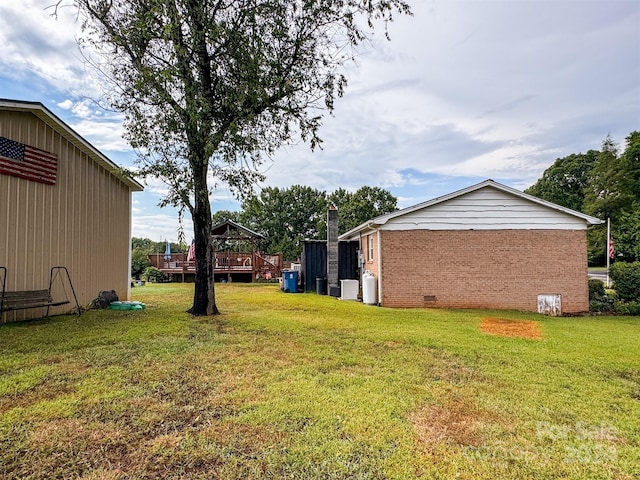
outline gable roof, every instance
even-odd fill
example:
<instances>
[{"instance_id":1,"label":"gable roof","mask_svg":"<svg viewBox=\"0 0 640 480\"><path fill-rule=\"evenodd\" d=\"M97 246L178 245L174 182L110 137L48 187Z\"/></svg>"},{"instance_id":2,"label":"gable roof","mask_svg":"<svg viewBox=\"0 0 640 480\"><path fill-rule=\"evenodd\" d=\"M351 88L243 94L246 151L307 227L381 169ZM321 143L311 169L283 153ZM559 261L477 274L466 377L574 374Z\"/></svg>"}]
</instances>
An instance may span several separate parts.
<instances>
[{"instance_id":1,"label":"gable roof","mask_svg":"<svg viewBox=\"0 0 640 480\"><path fill-rule=\"evenodd\" d=\"M583 221L591 225L601 224L603 221L599 219L538 198L499 183L489 179L466 188L432 199L404 209L376 217L343 234L338 238L341 240L346 240L355 236L364 231L377 229L393 220L420 210L427 209L483 189L491 188L515 197L569 216Z\"/></svg>"},{"instance_id":2,"label":"gable roof","mask_svg":"<svg viewBox=\"0 0 640 480\"><path fill-rule=\"evenodd\" d=\"M114 176L118 178L133 191L141 191L144 189L142 185L134 179L123 174L121 168L109 159L41 103L6 99L0 99L0 110L31 113L42 121L71 143Z\"/></svg>"},{"instance_id":3,"label":"gable roof","mask_svg":"<svg viewBox=\"0 0 640 480\"><path fill-rule=\"evenodd\" d=\"M264 239L264 236L241 225L231 220L226 220L212 227L212 235L216 238L243 239ZM231 232L237 232L235 234Z\"/></svg>"}]
</instances>

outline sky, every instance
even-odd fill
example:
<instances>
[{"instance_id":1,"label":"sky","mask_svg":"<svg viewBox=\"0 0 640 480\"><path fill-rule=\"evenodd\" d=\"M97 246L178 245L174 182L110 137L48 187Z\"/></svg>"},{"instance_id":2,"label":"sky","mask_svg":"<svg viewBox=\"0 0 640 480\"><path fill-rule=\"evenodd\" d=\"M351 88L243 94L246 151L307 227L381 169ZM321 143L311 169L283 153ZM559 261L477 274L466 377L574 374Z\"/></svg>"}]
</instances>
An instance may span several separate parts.
<instances>
[{"instance_id":1,"label":"sky","mask_svg":"<svg viewBox=\"0 0 640 480\"><path fill-rule=\"evenodd\" d=\"M489 178L520 190L532 185L557 158L598 148L608 134L623 148L626 135L640 128L640 0L409 0L414 16L397 16L389 28L391 41L386 40L380 27L346 71L349 83L333 114L324 118L320 132L324 149L312 151L305 144L283 147L263 169L267 180L257 188L302 185L330 192L342 187L353 192L364 185L385 188L398 198L398 206L402 208L464 188ZM70 7L62 10L57 20L50 15L51 0L0 0L0 98L41 102L115 163L132 168L136 155L124 140L120 115L100 109L91 99L99 97L100 85L94 73L84 63L75 40L81 29ZM157 241L178 239L178 212L174 209L157 207L166 188L158 181L147 181L144 192L133 194L132 235ZM240 210L240 205L227 187L219 184L212 196L212 210ZM189 214L182 223L187 241L193 236Z\"/></svg>"}]
</instances>

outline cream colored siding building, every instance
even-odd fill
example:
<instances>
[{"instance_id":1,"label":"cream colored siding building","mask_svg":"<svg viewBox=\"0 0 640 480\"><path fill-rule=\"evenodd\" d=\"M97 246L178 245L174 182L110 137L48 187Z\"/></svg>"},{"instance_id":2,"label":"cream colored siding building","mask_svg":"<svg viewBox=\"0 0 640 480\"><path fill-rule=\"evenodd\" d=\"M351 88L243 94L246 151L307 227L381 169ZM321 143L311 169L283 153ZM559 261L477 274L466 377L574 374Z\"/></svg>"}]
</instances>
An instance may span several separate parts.
<instances>
[{"instance_id":1,"label":"cream colored siding building","mask_svg":"<svg viewBox=\"0 0 640 480\"><path fill-rule=\"evenodd\" d=\"M362 269L367 270L376 277L377 302L383 306L402 307L490 308L536 311L540 300L548 297L560 299L563 313L588 311L587 257L586 232L588 227L602 222L598 219L533 197L491 180L461 190L402 210L378 217L341 236L340 240L349 241L360 240L362 252Z\"/></svg>"},{"instance_id":2,"label":"cream colored siding building","mask_svg":"<svg viewBox=\"0 0 640 480\"><path fill-rule=\"evenodd\" d=\"M142 191L142 185L122 175L118 167L40 103L0 100L0 137L6 142L39 149L58 158L54 184L48 184L0 172L0 265L7 268L6 291L43 289L48 287L50 267L63 265L69 270L80 305L86 307L101 290L116 290L121 299L128 299L130 284L130 252L132 191ZM9 321L40 317L45 313L44 308L5 313L2 320ZM65 313L76 305L70 304L52 309L51 314ZM59 281L53 293L54 300L70 293L61 290Z\"/></svg>"}]
</instances>

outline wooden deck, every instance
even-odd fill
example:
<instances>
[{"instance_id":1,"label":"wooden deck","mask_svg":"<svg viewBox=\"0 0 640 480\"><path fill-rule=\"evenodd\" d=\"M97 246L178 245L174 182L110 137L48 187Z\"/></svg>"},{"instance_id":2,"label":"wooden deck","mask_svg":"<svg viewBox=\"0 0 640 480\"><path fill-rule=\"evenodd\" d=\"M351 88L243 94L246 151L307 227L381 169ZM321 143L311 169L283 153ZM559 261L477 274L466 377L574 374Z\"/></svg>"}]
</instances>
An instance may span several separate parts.
<instances>
[{"instance_id":1,"label":"wooden deck","mask_svg":"<svg viewBox=\"0 0 640 480\"><path fill-rule=\"evenodd\" d=\"M274 279L282 275L282 254L269 255L258 252L249 253L227 252L216 252L214 274L217 281L237 281L252 282L259 278ZM166 276L169 281L174 281L178 279L183 282L190 280L196 275L195 261L187 261L187 253L175 253L168 256L159 252L148 257L152 265L157 268Z\"/></svg>"}]
</instances>

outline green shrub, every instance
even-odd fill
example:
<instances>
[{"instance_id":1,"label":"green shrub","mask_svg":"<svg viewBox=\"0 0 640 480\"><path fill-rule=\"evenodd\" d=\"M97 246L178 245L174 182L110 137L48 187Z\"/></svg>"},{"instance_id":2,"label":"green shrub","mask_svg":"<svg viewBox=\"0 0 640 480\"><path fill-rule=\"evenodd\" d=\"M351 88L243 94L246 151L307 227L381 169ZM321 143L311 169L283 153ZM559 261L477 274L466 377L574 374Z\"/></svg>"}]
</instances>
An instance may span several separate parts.
<instances>
[{"instance_id":1,"label":"green shrub","mask_svg":"<svg viewBox=\"0 0 640 480\"><path fill-rule=\"evenodd\" d=\"M623 262L617 262L612 265L610 269L610 275L614 283L614 287L618 299L625 302L631 302L640 301L640 262L627 263Z\"/></svg>"},{"instance_id":2,"label":"green shrub","mask_svg":"<svg viewBox=\"0 0 640 480\"><path fill-rule=\"evenodd\" d=\"M131 256L131 276L134 278L140 278L140 276L144 274L145 269L151 265L148 259L148 256L143 250L133 248Z\"/></svg>"},{"instance_id":3,"label":"green shrub","mask_svg":"<svg viewBox=\"0 0 640 480\"><path fill-rule=\"evenodd\" d=\"M594 312L605 313L609 313L613 312L615 308L615 304L613 299L609 297L605 296L598 299L590 300L589 305L589 311Z\"/></svg>"},{"instance_id":4,"label":"green shrub","mask_svg":"<svg viewBox=\"0 0 640 480\"><path fill-rule=\"evenodd\" d=\"M624 315L628 315L639 316L640 314L640 301L631 301L627 302L621 301L615 301L615 308L616 312Z\"/></svg>"},{"instance_id":5,"label":"green shrub","mask_svg":"<svg viewBox=\"0 0 640 480\"><path fill-rule=\"evenodd\" d=\"M162 282L164 278L163 273L157 268L152 266L148 266L144 271L143 276L146 280L146 281L153 282Z\"/></svg>"},{"instance_id":6,"label":"green shrub","mask_svg":"<svg viewBox=\"0 0 640 480\"><path fill-rule=\"evenodd\" d=\"M589 310L592 312L608 313L614 311L614 298L606 293L603 282L596 279L589 279L588 283L589 289Z\"/></svg>"},{"instance_id":7,"label":"green shrub","mask_svg":"<svg viewBox=\"0 0 640 480\"><path fill-rule=\"evenodd\" d=\"M605 297L605 291L604 284L601 280L595 279L588 279L589 295L589 301L597 300L601 298Z\"/></svg>"}]
</instances>

